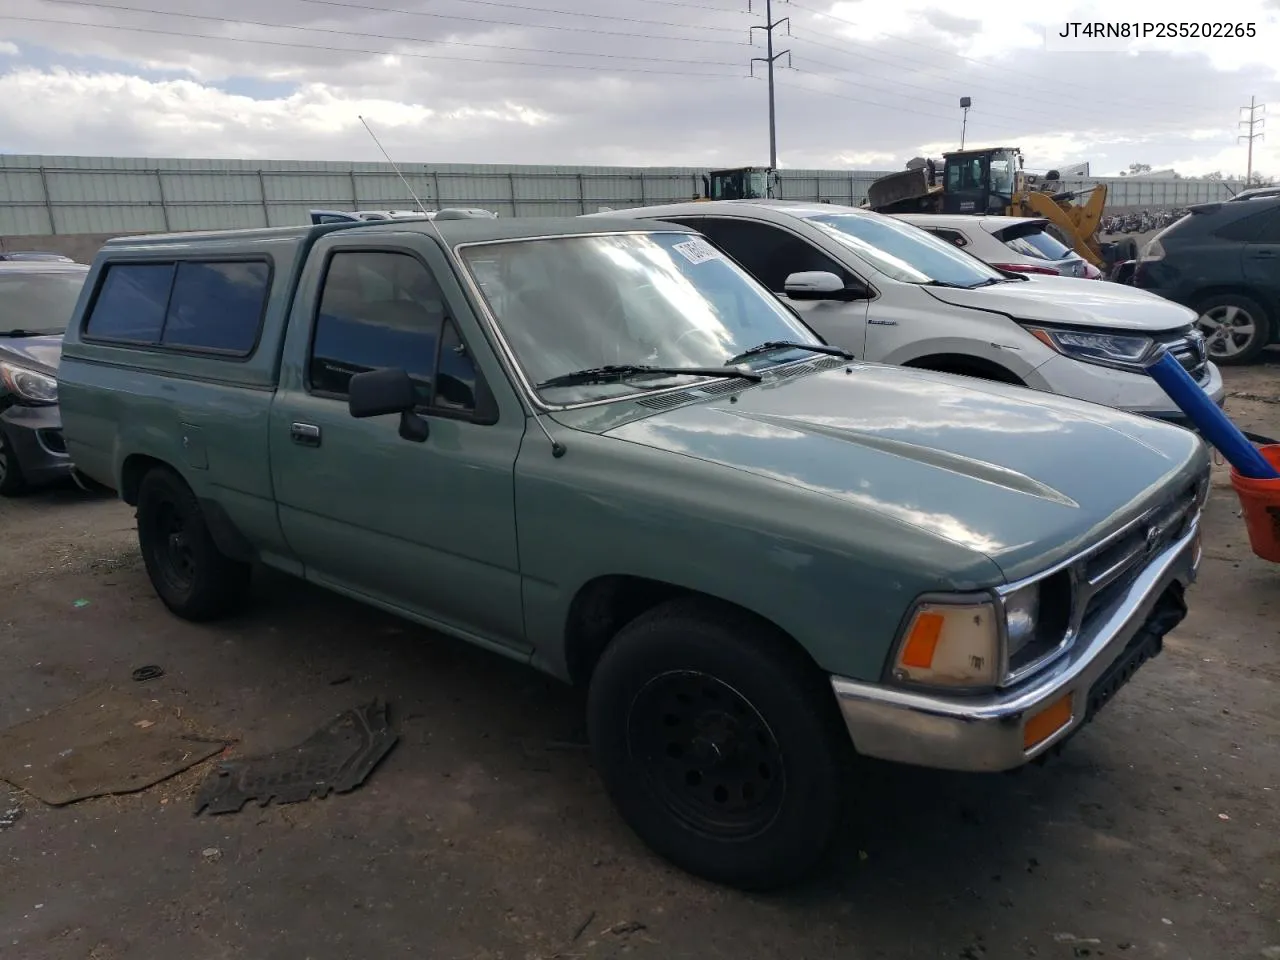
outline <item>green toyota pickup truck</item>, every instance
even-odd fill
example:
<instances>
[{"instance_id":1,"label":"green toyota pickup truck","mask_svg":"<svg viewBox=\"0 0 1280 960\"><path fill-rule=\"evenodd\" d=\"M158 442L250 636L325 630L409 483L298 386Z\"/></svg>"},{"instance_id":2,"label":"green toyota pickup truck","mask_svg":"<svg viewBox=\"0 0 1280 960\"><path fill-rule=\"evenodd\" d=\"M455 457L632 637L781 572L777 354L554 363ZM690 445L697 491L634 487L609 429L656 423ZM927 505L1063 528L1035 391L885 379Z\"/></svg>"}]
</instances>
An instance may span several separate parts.
<instances>
[{"instance_id":1,"label":"green toyota pickup truck","mask_svg":"<svg viewBox=\"0 0 1280 960\"><path fill-rule=\"evenodd\" d=\"M970 772L1010 770L1061 746L1154 653L1185 614L1184 592L1200 562L1199 516L1208 491L1209 454L1188 430L1074 400L961 377L858 362L814 335L795 313L689 229L660 223L576 218L374 223L123 238L98 254L65 338L59 388L67 448L79 469L136 507L140 549L157 595L179 617L207 621L243 602L256 563L284 571L586 686L593 760L624 818L651 847L685 869L725 883L760 889L799 879L831 848L858 755Z\"/></svg>"}]
</instances>

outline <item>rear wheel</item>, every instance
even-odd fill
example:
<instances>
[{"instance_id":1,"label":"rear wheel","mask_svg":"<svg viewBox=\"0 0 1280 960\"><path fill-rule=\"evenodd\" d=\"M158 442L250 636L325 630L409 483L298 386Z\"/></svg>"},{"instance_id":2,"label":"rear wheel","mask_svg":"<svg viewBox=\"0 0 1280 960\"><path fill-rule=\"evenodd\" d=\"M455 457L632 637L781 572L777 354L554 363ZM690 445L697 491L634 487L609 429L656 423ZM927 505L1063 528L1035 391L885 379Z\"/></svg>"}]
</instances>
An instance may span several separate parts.
<instances>
[{"instance_id":1,"label":"rear wheel","mask_svg":"<svg viewBox=\"0 0 1280 960\"><path fill-rule=\"evenodd\" d=\"M138 489L137 525L140 548L149 577L159 597L173 613L185 619L199 621L215 619L237 610L247 595L252 571L248 564L233 560L222 553L212 539L195 495L179 476L167 468L156 468L145 474Z\"/></svg>"},{"instance_id":2,"label":"rear wheel","mask_svg":"<svg viewBox=\"0 0 1280 960\"><path fill-rule=\"evenodd\" d=\"M625 820L652 849L686 871L715 881L748 889L772 888L794 882L815 868L834 839L842 806L842 771L852 752L828 683L817 669L772 628L734 609L698 600L677 600L655 609L627 625L607 648L593 676L588 694L588 722L594 759L607 788Z\"/></svg>"},{"instance_id":3,"label":"rear wheel","mask_svg":"<svg viewBox=\"0 0 1280 960\"><path fill-rule=\"evenodd\" d=\"M0 431L0 496L12 497L23 494L29 489L20 467L15 453L7 441L3 431Z\"/></svg>"},{"instance_id":4,"label":"rear wheel","mask_svg":"<svg viewBox=\"0 0 1280 960\"><path fill-rule=\"evenodd\" d=\"M1206 346L1210 359L1221 366L1242 365L1253 362L1272 339L1271 323L1263 307L1253 299L1239 294L1223 294L1206 299L1196 307L1200 315L1197 324L1206 337Z\"/></svg>"}]
</instances>

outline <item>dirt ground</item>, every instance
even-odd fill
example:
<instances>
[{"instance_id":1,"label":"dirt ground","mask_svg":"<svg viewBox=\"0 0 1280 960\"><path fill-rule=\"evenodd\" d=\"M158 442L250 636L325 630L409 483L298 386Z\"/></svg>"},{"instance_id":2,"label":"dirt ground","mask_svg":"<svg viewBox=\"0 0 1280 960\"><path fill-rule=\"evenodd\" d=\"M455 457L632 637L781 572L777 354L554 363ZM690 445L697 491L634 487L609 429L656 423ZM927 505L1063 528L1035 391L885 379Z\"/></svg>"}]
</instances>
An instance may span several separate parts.
<instances>
[{"instance_id":1,"label":"dirt ground","mask_svg":"<svg viewBox=\"0 0 1280 960\"><path fill-rule=\"evenodd\" d=\"M581 747L578 698L523 668L281 577L259 577L255 605L237 621L199 628L176 620L156 601L138 561L129 508L67 488L0 504L0 728L28 719L148 663L167 672L148 684L155 698L201 730L236 739L238 755L270 751L297 743L339 711L377 696L391 702L402 740L361 790L325 800L194 817L191 798L209 763L138 794L51 808L0 783L0 957L25 960L431 958L534 960L538 958L700 958L1047 960L1079 957L1278 960L1280 951L1280 570L1251 556L1225 472L1220 468L1207 517L1206 557L1189 616L1165 649L1054 762L1013 775L964 777L874 764L865 771L861 803L830 873L783 896L750 897L694 880L650 856L613 813ZM1231 412L1242 428L1280 438L1280 355L1253 370L1229 371Z\"/></svg>"}]
</instances>

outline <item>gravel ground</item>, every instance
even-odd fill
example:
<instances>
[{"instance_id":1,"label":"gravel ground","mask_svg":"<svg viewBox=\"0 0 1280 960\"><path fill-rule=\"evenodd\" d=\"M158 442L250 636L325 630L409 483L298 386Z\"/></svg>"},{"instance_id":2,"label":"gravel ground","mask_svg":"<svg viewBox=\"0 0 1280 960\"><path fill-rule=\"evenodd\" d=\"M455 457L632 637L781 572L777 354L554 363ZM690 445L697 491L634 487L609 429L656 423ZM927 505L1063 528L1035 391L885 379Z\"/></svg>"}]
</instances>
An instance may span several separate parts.
<instances>
[{"instance_id":1,"label":"gravel ground","mask_svg":"<svg viewBox=\"0 0 1280 960\"><path fill-rule=\"evenodd\" d=\"M958 776L871 764L835 867L815 882L781 896L751 897L693 880L651 857L614 815L579 744L581 705L574 695L520 667L278 576L260 577L253 608L236 621L201 628L175 620L154 598L137 557L129 508L67 488L0 504L0 664L0 727L20 722L151 662L168 671L151 685L155 698L204 730L237 739L236 753L266 752L296 743L340 710L378 695L392 702L403 739L363 789L326 800L210 818L191 815L191 797L208 764L138 794L54 808L0 786L0 958L328 960L332 958L833 958L1005 960L1092 957L1216 960L1280 959L1280 577L1249 552L1233 494L1220 467L1206 518L1206 559L1189 615L1165 649L1053 763L1011 776ZM1243 428L1280 438L1280 360L1229 374L1231 413Z\"/></svg>"}]
</instances>

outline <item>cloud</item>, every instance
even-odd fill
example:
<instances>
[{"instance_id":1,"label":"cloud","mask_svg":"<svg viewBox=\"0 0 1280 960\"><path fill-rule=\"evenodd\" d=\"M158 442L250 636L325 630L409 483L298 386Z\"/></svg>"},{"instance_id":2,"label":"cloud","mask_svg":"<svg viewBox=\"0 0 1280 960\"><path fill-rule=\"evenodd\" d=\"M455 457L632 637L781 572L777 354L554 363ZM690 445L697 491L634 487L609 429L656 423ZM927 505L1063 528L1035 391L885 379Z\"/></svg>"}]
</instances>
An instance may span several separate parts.
<instances>
[{"instance_id":1,"label":"cloud","mask_svg":"<svg viewBox=\"0 0 1280 960\"><path fill-rule=\"evenodd\" d=\"M27 153L362 160L382 159L357 118L366 115L392 155L401 161L730 166L768 160L767 94L759 57L763 54L759 5L730 0L648 3L643 0L254 0L7 0L0 24L0 139L10 151ZM1117 172L1133 162L1179 166L1184 174L1244 170L1244 147L1237 143L1239 108L1251 95L1280 104L1280 15L1241 0L1219 0L1213 16L1258 21L1255 41L1137 43L1131 52L1046 52L1047 19L1004 4L971 4L959 15L938 0L793 0L774 11L790 17L791 33L778 29L777 127L780 164L795 168L898 169L909 157L956 147L960 132L959 97L971 96L966 143L1021 145L1032 169L1089 161L1098 172ZM1280 174L1280 137L1255 144L1255 168ZM1136 0L1124 7L1125 19L1169 19L1160 2ZM1072 4L1066 16L1078 20L1114 18L1113 3Z\"/></svg>"}]
</instances>

